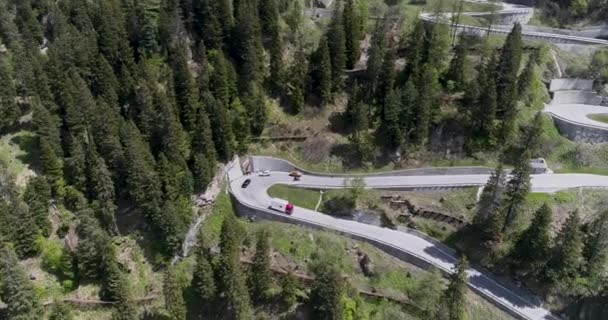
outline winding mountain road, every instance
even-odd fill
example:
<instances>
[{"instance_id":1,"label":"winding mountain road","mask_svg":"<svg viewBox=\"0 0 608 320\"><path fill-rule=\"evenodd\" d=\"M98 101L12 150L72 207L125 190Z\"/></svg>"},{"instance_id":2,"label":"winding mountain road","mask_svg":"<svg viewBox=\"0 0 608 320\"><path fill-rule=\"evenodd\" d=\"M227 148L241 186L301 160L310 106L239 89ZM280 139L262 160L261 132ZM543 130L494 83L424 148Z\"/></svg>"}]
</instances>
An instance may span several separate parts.
<instances>
[{"instance_id":1,"label":"winding mountain road","mask_svg":"<svg viewBox=\"0 0 608 320\"><path fill-rule=\"evenodd\" d=\"M447 275L452 271L457 260L457 255L454 251L429 237L414 231L408 232L398 231L336 218L308 209L296 207L291 217L269 209L270 197L267 192L270 187L276 184L282 184L306 188L323 189L344 188L346 176L332 176L310 173L305 174L300 181L293 181L287 171L294 166L288 162L279 159L264 157L252 157L253 170L274 170L270 177L262 177L255 174L243 175L240 165L233 163L228 172L231 192L234 198L242 207L242 214L308 226L333 230L359 240L367 241L394 256L422 267L434 265ZM496 305L519 319L559 319L543 307L539 299L520 289L508 286L495 279L489 272L472 268L468 270L470 288ZM484 174L463 174L451 175L447 172L443 175L394 175L379 174L362 176L368 188L385 189L415 189L473 187L484 185L490 175ZM532 176L532 191L550 193L561 190L575 188L608 188L608 177L583 174L547 174ZM247 178L252 182L247 188L240 187Z\"/></svg>"}]
</instances>

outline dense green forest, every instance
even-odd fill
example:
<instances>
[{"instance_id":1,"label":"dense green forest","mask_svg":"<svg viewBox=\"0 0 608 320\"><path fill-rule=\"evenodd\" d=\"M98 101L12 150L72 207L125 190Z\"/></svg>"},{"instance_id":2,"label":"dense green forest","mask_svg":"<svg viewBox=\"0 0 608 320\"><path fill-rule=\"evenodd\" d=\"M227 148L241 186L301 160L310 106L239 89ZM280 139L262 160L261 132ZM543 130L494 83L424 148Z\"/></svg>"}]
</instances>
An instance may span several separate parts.
<instances>
[{"instance_id":1,"label":"dense green forest","mask_svg":"<svg viewBox=\"0 0 608 320\"><path fill-rule=\"evenodd\" d=\"M338 101L347 101L340 116L341 132L348 137L348 157L353 166L366 166L381 158L398 159L432 148L430 136L439 125L454 122L465 137L465 153L488 152L500 154L500 164L514 166L515 177L507 183L500 170L493 176L494 188L486 188L476 224L493 262L506 243L515 247L507 256L521 265L521 273L541 274L556 288L577 283L575 294L595 290L587 296L600 296L605 288L593 286L592 268L604 268L606 250L600 250L606 215L593 225L588 237L583 238L576 213L572 214L556 239L558 246L546 247L551 208L541 207L528 229L521 235L514 232L522 201L529 192L529 160L539 155L543 138L543 116L534 114L544 102L542 72L547 60L545 47L524 48L518 23L500 47L482 44L482 50L470 50L474 40L459 37L445 24L426 25L421 21L403 21L398 10L383 10L378 17L369 0L337 0L330 18L311 28L300 0L0 0L0 135L28 129L34 132L32 159L37 171L22 189L5 163L0 163L0 300L7 305L0 313L5 319L73 319L70 307L57 300L45 308L19 261L43 255L44 267L57 276L65 293L92 282L101 285L99 299L114 302L112 319L251 319L255 307L280 304L292 307L299 299L310 302L314 319L366 319L359 296L333 264L315 266L316 281L309 286L309 297L302 297L300 283L291 273L278 277L270 272L268 233L260 232L256 238L251 277L240 264L241 226L232 214L222 222L218 255L203 243L197 249L189 297L196 297L200 308L194 316L186 305L180 276L171 264L195 215L190 196L203 192L216 173L217 165L247 152L254 138L266 135L270 104L278 104L285 115L300 115L307 109L320 111ZM130 276L118 258L116 239L127 234L145 241L149 262L163 272L162 293L165 305L160 312L141 312L129 292ZM434 301L417 312L433 319L465 319L465 270L468 262L463 258L446 289L433 290ZM61 245L48 254L47 240L52 236L64 239L69 234L77 243ZM548 255L533 256L525 249L531 246ZM500 207L499 213L488 219L488 212ZM581 269L589 276L577 277Z\"/></svg>"}]
</instances>

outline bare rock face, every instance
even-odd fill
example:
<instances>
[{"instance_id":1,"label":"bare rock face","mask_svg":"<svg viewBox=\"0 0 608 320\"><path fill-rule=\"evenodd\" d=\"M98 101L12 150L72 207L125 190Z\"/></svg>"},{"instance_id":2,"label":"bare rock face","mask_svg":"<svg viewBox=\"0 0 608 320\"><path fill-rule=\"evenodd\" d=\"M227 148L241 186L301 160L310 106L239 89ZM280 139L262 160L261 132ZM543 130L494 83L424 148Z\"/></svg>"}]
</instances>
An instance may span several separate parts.
<instances>
[{"instance_id":1,"label":"bare rock face","mask_svg":"<svg viewBox=\"0 0 608 320\"><path fill-rule=\"evenodd\" d=\"M334 1L335 0L315 0L315 6L321 8L328 9L333 5Z\"/></svg>"}]
</instances>

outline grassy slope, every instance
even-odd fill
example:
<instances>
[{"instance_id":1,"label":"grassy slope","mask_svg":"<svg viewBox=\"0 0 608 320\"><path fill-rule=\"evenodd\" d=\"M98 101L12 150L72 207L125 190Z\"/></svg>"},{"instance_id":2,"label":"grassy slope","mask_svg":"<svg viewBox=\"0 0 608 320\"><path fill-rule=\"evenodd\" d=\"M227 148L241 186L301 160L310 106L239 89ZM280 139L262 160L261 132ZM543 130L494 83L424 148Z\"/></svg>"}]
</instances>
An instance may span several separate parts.
<instances>
[{"instance_id":1,"label":"grassy slope","mask_svg":"<svg viewBox=\"0 0 608 320\"><path fill-rule=\"evenodd\" d=\"M34 163L33 159L35 159L34 139L35 135L30 131L23 130L13 133L7 134L1 137L0 138L0 161L5 162L8 166L9 173L10 173L16 177L17 184L24 187L27 177L36 174L31 170L35 163Z\"/></svg>"}]
</instances>

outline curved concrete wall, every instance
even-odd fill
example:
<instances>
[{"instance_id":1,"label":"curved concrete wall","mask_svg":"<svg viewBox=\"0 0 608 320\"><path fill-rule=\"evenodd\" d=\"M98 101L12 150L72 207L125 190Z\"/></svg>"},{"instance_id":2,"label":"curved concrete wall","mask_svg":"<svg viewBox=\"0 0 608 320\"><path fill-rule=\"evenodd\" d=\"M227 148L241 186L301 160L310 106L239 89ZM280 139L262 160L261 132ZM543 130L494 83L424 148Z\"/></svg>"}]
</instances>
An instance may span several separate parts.
<instances>
[{"instance_id":1,"label":"curved concrete wall","mask_svg":"<svg viewBox=\"0 0 608 320\"><path fill-rule=\"evenodd\" d=\"M289 172L295 169L307 175L322 176L332 176L336 177L360 175L361 176L413 176L436 175L455 175L478 174L489 174L493 172L494 168L480 167L455 167L433 168L423 168L409 169L387 172L368 173L358 174L340 174L313 172L299 168L292 163L285 160L271 157L253 156L251 158L253 162L253 170L258 171L269 170L274 171Z\"/></svg>"},{"instance_id":2,"label":"curved concrete wall","mask_svg":"<svg viewBox=\"0 0 608 320\"><path fill-rule=\"evenodd\" d=\"M557 91L553 93L553 99L551 104L578 104L597 105L601 105L603 102L603 97L599 96L595 92L585 91Z\"/></svg>"},{"instance_id":3,"label":"curved concrete wall","mask_svg":"<svg viewBox=\"0 0 608 320\"><path fill-rule=\"evenodd\" d=\"M594 80L571 78L560 78L558 79L552 79L550 86L549 91L553 92L558 91L581 90L582 91L593 91Z\"/></svg>"},{"instance_id":4,"label":"curved concrete wall","mask_svg":"<svg viewBox=\"0 0 608 320\"><path fill-rule=\"evenodd\" d=\"M559 117L553 114L551 114L555 124L559 130L561 134L572 140L577 141L591 143L599 143L608 142L608 130L597 127L592 127L581 124L575 123Z\"/></svg>"}]
</instances>

